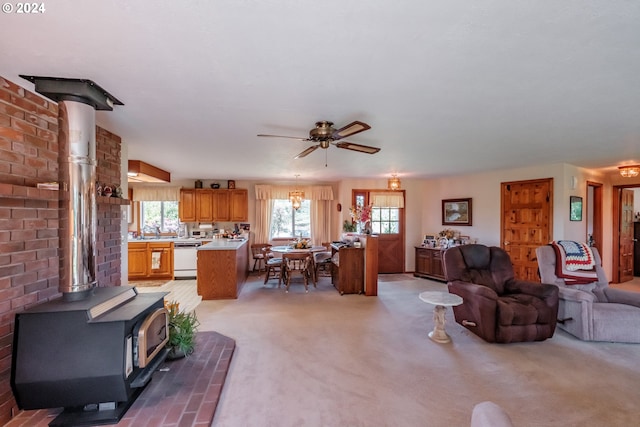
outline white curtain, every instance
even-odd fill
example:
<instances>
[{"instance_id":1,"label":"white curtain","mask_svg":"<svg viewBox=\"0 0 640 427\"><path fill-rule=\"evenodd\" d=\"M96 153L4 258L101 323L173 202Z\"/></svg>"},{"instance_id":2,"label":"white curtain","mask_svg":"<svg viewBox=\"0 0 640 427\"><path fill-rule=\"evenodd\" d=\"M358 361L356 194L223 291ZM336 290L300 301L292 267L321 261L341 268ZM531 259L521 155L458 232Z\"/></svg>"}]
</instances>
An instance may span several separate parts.
<instances>
[{"instance_id":1,"label":"white curtain","mask_svg":"<svg viewBox=\"0 0 640 427\"><path fill-rule=\"evenodd\" d=\"M296 190L301 190L305 192L305 199L310 200L311 211L310 213L312 241L314 245L323 242L331 241L331 202L333 199L333 190L331 186L301 186L291 185L287 186L267 185L255 185L256 201L256 209L255 242L268 242L270 238L271 220L274 199L289 199L289 191Z\"/></svg>"},{"instance_id":2,"label":"white curtain","mask_svg":"<svg viewBox=\"0 0 640 427\"><path fill-rule=\"evenodd\" d=\"M137 186L133 188L133 201L180 201L180 187L150 186Z\"/></svg>"},{"instance_id":3,"label":"white curtain","mask_svg":"<svg viewBox=\"0 0 640 427\"><path fill-rule=\"evenodd\" d=\"M255 185L256 201L256 214L255 212L256 223L254 227L255 238L254 243L268 243L270 239L271 219L273 204L270 185Z\"/></svg>"},{"instance_id":4,"label":"white curtain","mask_svg":"<svg viewBox=\"0 0 640 427\"><path fill-rule=\"evenodd\" d=\"M400 208L404 208L404 192L372 192L370 196L372 204L375 207Z\"/></svg>"}]
</instances>

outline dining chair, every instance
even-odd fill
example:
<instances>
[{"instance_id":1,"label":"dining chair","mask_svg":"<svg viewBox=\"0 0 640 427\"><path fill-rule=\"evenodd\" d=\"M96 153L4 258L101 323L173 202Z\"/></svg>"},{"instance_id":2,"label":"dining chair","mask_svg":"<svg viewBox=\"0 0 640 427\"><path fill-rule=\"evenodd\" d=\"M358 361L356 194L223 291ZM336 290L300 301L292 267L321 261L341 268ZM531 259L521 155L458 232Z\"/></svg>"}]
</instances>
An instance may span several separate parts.
<instances>
[{"instance_id":1,"label":"dining chair","mask_svg":"<svg viewBox=\"0 0 640 427\"><path fill-rule=\"evenodd\" d=\"M270 244L264 243L253 243L250 247L254 263L252 270L252 272L256 270L256 266L258 266L258 271L263 271L266 267L265 260L266 262L265 253L263 252L263 248L272 246Z\"/></svg>"},{"instance_id":2,"label":"dining chair","mask_svg":"<svg viewBox=\"0 0 640 427\"><path fill-rule=\"evenodd\" d=\"M292 252L283 254L282 260L282 270L284 270L284 277L286 285L286 292L288 293L292 278L297 276L302 277L305 288L305 292L308 292L308 287L309 279L312 278L309 268L311 256L310 252ZM316 284L312 281L315 288Z\"/></svg>"},{"instance_id":3,"label":"dining chair","mask_svg":"<svg viewBox=\"0 0 640 427\"><path fill-rule=\"evenodd\" d=\"M266 261L265 266L266 271L263 286L267 284L268 280L273 279L278 279L278 288L280 287L284 278L283 275L285 274L283 266L283 258L275 257L271 251L271 245L268 245L262 248L263 256Z\"/></svg>"},{"instance_id":4,"label":"dining chair","mask_svg":"<svg viewBox=\"0 0 640 427\"><path fill-rule=\"evenodd\" d=\"M323 275L331 276L332 268L332 254L330 244L329 242L323 242L322 245L325 250L313 251L314 267L314 274L316 282L321 270L324 274Z\"/></svg>"}]
</instances>

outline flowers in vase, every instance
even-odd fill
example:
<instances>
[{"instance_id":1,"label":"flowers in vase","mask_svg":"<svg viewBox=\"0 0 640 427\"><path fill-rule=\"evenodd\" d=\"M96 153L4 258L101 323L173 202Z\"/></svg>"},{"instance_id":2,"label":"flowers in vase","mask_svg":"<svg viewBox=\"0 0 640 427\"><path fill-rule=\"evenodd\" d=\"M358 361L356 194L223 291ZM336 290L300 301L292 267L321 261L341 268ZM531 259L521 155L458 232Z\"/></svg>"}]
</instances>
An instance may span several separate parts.
<instances>
[{"instance_id":1,"label":"flowers in vase","mask_svg":"<svg viewBox=\"0 0 640 427\"><path fill-rule=\"evenodd\" d=\"M310 240L308 239L301 238L294 240L289 246L293 249L307 249L311 248L312 244Z\"/></svg>"},{"instance_id":2,"label":"flowers in vase","mask_svg":"<svg viewBox=\"0 0 640 427\"><path fill-rule=\"evenodd\" d=\"M350 209L350 214L353 221L357 223L365 223L371 220L371 215L372 205L363 206L363 205L359 203L354 207L353 205Z\"/></svg>"}]
</instances>

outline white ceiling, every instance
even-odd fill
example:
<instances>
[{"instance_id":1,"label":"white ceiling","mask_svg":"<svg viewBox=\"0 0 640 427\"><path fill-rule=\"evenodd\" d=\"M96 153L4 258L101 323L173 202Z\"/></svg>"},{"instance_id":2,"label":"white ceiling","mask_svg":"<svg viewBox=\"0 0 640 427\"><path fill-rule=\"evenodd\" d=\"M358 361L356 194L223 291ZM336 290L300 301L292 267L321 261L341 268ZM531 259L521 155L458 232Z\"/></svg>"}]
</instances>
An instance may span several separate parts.
<instances>
[{"instance_id":1,"label":"white ceiling","mask_svg":"<svg viewBox=\"0 0 640 427\"><path fill-rule=\"evenodd\" d=\"M97 123L122 137L130 156L170 171L174 179L252 179L291 180L300 173L300 180L329 181L341 178L385 177L394 172L407 179L561 162L589 168L612 168L625 163L640 163L640 2L616 0L493 0L392 0L222 0L181 2L164 0L112 1L58 0L44 3L46 11L38 16L4 12L0 18L0 75L31 90L34 86L18 74L91 79L126 104L110 112L97 112ZM258 133L306 137L317 120L331 120L338 128L356 119L368 123L372 128L345 140L382 148L373 156L340 149L317 150L302 160L292 158L311 144L290 139L257 138Z\"/></svg>"}]
</instances>

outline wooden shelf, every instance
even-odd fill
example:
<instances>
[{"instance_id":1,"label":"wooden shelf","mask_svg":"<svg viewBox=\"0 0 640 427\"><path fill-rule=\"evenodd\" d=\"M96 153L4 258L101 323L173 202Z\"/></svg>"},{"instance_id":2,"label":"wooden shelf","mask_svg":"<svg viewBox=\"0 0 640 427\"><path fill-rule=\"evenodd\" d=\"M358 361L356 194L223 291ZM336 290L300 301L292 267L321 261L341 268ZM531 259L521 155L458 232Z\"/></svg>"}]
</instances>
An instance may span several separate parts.
<instances>
[{"instance_id":1,"label":"wooden shelf","mask_svg":"<svg viewBox=\"0 0 640 427\"><path fill-rule=\"evenodd\" d=\"M59 199L59 190L40 189L33 187L10 184L0 183L0 197L5 198L22 199L41 200L54 201ZM96 196L96 203L101 204L128 205L132 202L127 199L118 198L114 197Z\"/></svg>"}]
</instances>

